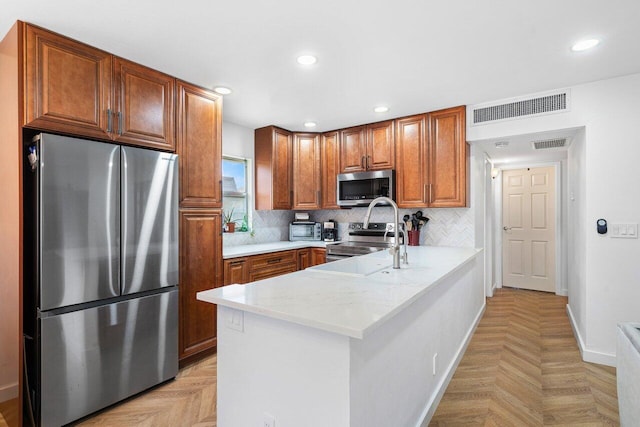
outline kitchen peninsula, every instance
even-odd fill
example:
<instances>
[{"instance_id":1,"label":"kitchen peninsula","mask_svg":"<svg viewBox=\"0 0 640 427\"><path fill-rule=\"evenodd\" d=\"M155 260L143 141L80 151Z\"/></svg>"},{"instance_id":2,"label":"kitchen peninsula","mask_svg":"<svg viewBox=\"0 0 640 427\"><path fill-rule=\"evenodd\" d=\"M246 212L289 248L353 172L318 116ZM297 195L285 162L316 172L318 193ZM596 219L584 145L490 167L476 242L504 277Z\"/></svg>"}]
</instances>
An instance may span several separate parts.
<instances>
[{"instance_id":1,"label":"kitchen peninsula","mask_svg":"<svg viewBox=\"0 0 640 427\"><path fill-rule=\"evenodd\" d=\"M409 265L395 270L391 268L391 257L386 251L317 266L298 272L245 285L231 285L198 293L198 299L218 305L217 413L219 426L257 425L273 419L278 427L297 426L363 426L418 425L430 418L440 397L443 393L485 307L480 250L471 248L435 247L408 247Z\"/></svg>"}]
</instances>

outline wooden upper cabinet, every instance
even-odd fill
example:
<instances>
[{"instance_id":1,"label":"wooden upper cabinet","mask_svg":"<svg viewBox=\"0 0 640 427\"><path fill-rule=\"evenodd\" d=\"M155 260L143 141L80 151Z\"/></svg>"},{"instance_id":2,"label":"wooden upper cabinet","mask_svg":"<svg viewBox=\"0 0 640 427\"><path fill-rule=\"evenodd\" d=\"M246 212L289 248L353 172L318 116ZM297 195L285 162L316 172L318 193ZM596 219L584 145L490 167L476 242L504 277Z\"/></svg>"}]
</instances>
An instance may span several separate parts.
<instances>
[{"instance_id":1,"label":"wooden upper cabinet","mask_svg":"<svg viewBox=\"0 0 640 427\"><path fill-rule=\"evenodd\" d=\"M427 116L424 114L396 119L396 162L397 166L396 175L396 201L399 207L405 208L422 207L428 205L428 195L427 166L428 148L427 144L428 130Z\"/></svg>"},{"instance_id":2,"label":"wooden upper cabinet","mask_svg":"<svg viewBox=\"0 0 640 427\"><path fill-rule=\"evenodd\" d=\"M115 97L115 104L117 108L115 112L114 135L114 141L172 151L175 151L175 112L174 108L175 90L175 79L168 75L120 58L115 57L114 63Z\"/></svg>"},{"instance_id":3,"label":"wooden upper cabinet","mask_svg":"<svg viewBox=\"0 0 640 427\"><path fill-rule=\"evenodd\" d=\"M177 150L180 162L180 207L199 207L222 208L221 168L222 147L222 97L208 90L203 89L184 82L177 81Z\"/></svg>"},{"instance_id":4,"label":"wooden upper cabinet","mask_svg":"<svg viewBox=\"0 0 640 427\"><path fill-rule=\"evenodd\" d=\"M365 170L366 146L366 126L359 126L340 131L340 155L341 173L361 172Z\"/></svg>"},{"instance_id":5,"label":"wooden upper cabinet","mask_svg":"<svg viewBox=\"0 0 640 427\"><path fill-rule=\"evenodd\" d=\"M368 170L394 169L395 163L394 120L387 121L345 129L340 132L340 151L341 173L361 172Z\"/></svg>"},{"instance_id":6,"label":"wooden upper cabinet","mask_svg":"<svg viewBox=\"0 0 640 427\"><path fill-rule=\"evenodd\" d=\"M25 93L24 126L82 136L109 139L108 125L112 123L107 111L111 108L112 78L112 56L108 53L37 27L25 24L25 62Z\"/></svg>"},{"instance_id":7,"label":"wooden upper cabinet","mask_svg":"<svg viewBox=\"0 0 640 427\"><path fill-rule=\"evenodd\" d=\"M95 48L29 24L24 24L25 80L25 93L24 126L85 137L112 140L125 144L143 146L169 151L175 151L175 79L165 74L117 57Z\"/></svg>"},{"instance_id":8,"label":"wooden upper cabinet","mask_svg":"<svg viewBox=\"0 0 640 427\"><path fill-rule=\"evenodd\" d=\"M337 176L340 172L340 133L336 131L323 134L321 138L321 183L322 205L322 209L339 209L337 202Z\"/></svg>"},{"instance_id":9,"label":"wooden upper cabinet","mask_svg":"<svg viewBox=\"0 0 640 427\"><path fill-rule=\"evenodd\" d=\"M320 173L321 161L320 137L318 134L306 133L295 133L293 137L293 202L292 209L308 210L321 208L321 171Z\"/></svg>"},{"instance_id":10,"label":"wooden upper cabinet","mask_svg":"<svg viewBox=\"0 0 640 427\"><path fill-rule=\"evenodd\" d=\"M255 130L255 187L256 197L255 206L257 210L284 209L291 209L293 196L292 181L292 132L272 126Z\"/></svg>"},{"instance_id":11,"label":"wooden upper cabinet","mask_svg":"<svg viewBox=\"0 0 640 427\"><path fill-rule=\"evenodd\" d=\"M376 170L393 169L395 165L395 149L394 126L394 120L390 120L371 124L366 126L366 131L367 135L366 142L367 147L366 152L365 166L367 170Z\"/></svg>"},{"instance_id":12,"label":"wooden upper cabinet","mask_svg":"<svg viewBox=\"0 0 640 427\"><path fill-rule=\"evenodd\" d=\"M468 147L465 130L466 123L465 118L466 108L461 106L433 112L428 114L429 120L429 162L428 166L429 186L429 207L466 207L468 202L467 193L467 179Z\"/></svg>"}]
</instances>

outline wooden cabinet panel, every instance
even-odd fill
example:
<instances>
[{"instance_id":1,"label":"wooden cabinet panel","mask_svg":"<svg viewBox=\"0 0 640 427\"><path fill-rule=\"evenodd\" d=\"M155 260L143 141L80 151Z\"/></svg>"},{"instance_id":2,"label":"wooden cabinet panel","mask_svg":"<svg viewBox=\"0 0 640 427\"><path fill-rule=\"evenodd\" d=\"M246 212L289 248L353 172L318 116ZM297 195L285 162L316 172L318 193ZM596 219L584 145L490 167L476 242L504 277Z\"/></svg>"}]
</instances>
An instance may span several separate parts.
<instances>
[{"instance_id":1,"label":"wooden cabinet panel","mask_svg":"<svg viewBox=\"0 0 640 427\"><path fill-rule=\"evenodd\" d=\"M394 120L392 120L346 129L340 132L340 155L341 173L361 172L367 170L393 169L395 164Z\"/></svg>"},{"instance_id":2,"label":"wooden cabinet panel","mask_svg":"<svg viewBox=\"0 0 640 427\"><path fill-rule=\"evenodd\" d=\"M271 126L255 130L255 179L256 199L255 206L257 210L280 209L290 209L292 205L293 192L292 187L292 133L279 128Z\"/></svg>"},{"instance_id":3,"label":"wooden cabinet panel","mask_svg":"<svg viewBox=\"0 0 640 427\"><path fill-rule=\"evenodd\" d=\"M374 170L393 169L395 165L395 153L394 124L392 120L371 124L366 126L367 132L367 145L365 163L366 170Z\"/></svg>"},{"instance_id":4,"label":"wooden cabinet panel","mask_svg":"<svg viewBox=\"0 0 640 427\"><path fill-rule=\"evenodd\" d=\"M417 115L396 120L396 160L397 164L396 177L396 201L399 207L404 208L423 207L427 205L427 190L428 186L427 179L427 139L428 133L426 128L427 124L426 115Z\"/></svg>"},{"instance_id":5,"label":"wooden cabinet panel","mask_svg":"<svg viewBox=\"0 0 640 427\"><path fill-rule=\"evenodd\" d=\"M297 270L303 270L311 266L311 248L305 248L303 249L298 249L297 252Z\"/></svg>"},{"instance_id":6,"label":"wooden cabinet panel","mask_svg":"<svg viewBox=\"0 0 640 427\"><path fill-rule=\"evenodd\" d=\"M465 107L461 106L434 112L429 114L430 129L429 146L429 203L430 207L467 207L466 189L467 185L467 171L468 151L465 132Z\"/></svg>"},{"instance_id":7,"label":"wooden cabinet panel","mask_svg":"<svg viewBox=\"0 0 640 427\"><path fill-rule=\"evenodd\" d=\"M237 284L243 284L248 282L248 263L247 258L234 258L232 259L224 260L224 285Z\"/></svg>"},{"instance_id":8,"label":"wooden cabinet panel","mask_svg":"<svg viewBox=\"0 0 640 427\"><path fill-rule=\"evenodd\" d=\"M321 181L322 209L339 209L337 202L337 176L340 172L340 135L338 131L322 134L321 141Z\"/></svg>"},{"instance_id":9,"label":"wooden cabinet panel","mask_svg":"<svg viewBox=\"0 0 640 427\"><path fill-rule=\"evenodd\" d=\"M180 210L180 217L180 336L179 341L180 345L179 358L183 359L199 352L212 348L216 345L216 307L211 304L196 300L196 293L219 286L222 267L222 229L221 212L217 210Z\"/></svg>"},{"instance_id":10,"label":"wooden cabinet panel","mask_svg":"<svg viewBox=\"0 0 640 427\"><path fill-rule=\"evenodd\" d=\"M25 126L76 135L107 139L111 117L107 112L111 107L112 68L112 56L108 53L31 25L25 25L25 106Z\"/></svg>"},{"instance_id":11,"label":"wooden cabinet panel","mask_svg":"<svg viewBox=\"0 0 640 427\"><path fill-rule=\"evenodd\" d=\"M249 257L249 270L253 271L264 268L270 268L292 263L297 265L296 250L292 250L290 251L282 251Z\"/></svg>"},{"instance_id":12,"label":"wooden cabinet panel","mask_svg":"<svg viewBox=\"0 0 640 427\"><path fill-rule=\"evenodd\" d=\"M168 75L120 58L115 57L114 64L115 96L115 102L118 108L115 119L115 128L114 139L119 142L156 148L171 151L175 151L175 112L174 108L175 90L175 79Z\"/></svg>"},{"instance_id":13,"label":"wooden cabinet panel","mask_svg":"<svg viewBox=\"0 0 640 427\"><path fill-rule=\"evenodd\" d=\"M360 172L365 170L366 150L366 126L359 126L340 131L340 156L341 172L343 173Z\"/></svg>"},{"instance_id":14,"label":"wooden cabinet panel","mask_svg":"<svg viewBox=\"0 0 640 427\"><path fill-rule=\"evenodd\" d=\"M292 209L308 210L321 209L321 193L320 170L321 163L320 154L320 139L318 134L300 133L295 133L293 137L293 204Z\"/></svg>"},{"instance_id":15,"label":"wooden cabinet panel","mask_svg":"<svg viewBox=\"0 0 640 427\"><path fill-rule=\"evenodd\" d=\"M321 264L326 263L326 249L322 248L311 248L311 266L313 266Z\"/></svg>"},{"instance_id":16,"label":"wooden cabinet panel","mask_svg":"<svg viewBox=\"0 0 640 427\"><path fill-rule=\"evenodd\" d=\"M287 264L267 269L263 269L249 272L249 282L252 282L291 273L297 271L297 264Z\"/></svg>"},{"instance_id":17,"label":"wooden cabinet panel","mask_svg":"<svg viewBox=\"0 0 640 427\"><path fill-rule=\"evenodd\" d=\"M222 151L221 147L222 113L222 98L210 91L183 82L177 81L177 119L178 123L177 142L177 150L180 162L180 207L199 207L222 208L221 165Z\"/></svg>"}]
</instances>

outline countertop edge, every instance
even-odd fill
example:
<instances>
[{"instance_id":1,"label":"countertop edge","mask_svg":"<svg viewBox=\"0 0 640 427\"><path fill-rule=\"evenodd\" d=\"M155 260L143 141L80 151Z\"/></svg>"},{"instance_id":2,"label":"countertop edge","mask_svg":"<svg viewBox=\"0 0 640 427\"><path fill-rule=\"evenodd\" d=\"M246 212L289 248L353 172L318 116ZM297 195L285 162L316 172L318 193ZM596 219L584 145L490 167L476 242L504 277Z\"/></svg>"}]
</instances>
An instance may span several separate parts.
<instances>
[{"instance_id":1,"label":"countertop edge","mask_svg":"<svg viewBox=\"0 0 640 427\"><path fill-rule=\"evenodd\" d=\"M242 303L234 301L228 298L223 298L210 295L214 289L207 291L202 291L197 294L197 299L201 301L220 305L251 313L260 315L271 318L285 321L328 332L334 333L353 338L362 339L405 309L419 299L437 287L454 273L465 266L477 257L483 252L483 248L473 248L474 252L470 254L458 264L446 273L419 291L410 298L391 310L372 324L362 329L354 329L315 319L309 319L295 315L291 315L270 309L265 309L261 307ZM241 284L226 285L225 288L236 286L246 286Z\"/></svg>"},{"instance_id":2,"label":"countertop edge","mask_svg":"<svg viewBox=\"0 0 640 427\"><path fill-rule=\"evenodd\" d=\"M279 241L281 242L267 243L262 243L247 245L230 246L226 248L223 248L223 260L231 259L277 252L308 248L326 248L327 244L331 244L334 242L314 241Z\"/></svg>"},{"instance_id":3,"label":"countertop edge","mask_svg":"<svg viewBox=\"0 0 640 427\"><path fill-rule=\"evenodd\" d=\"M428 293L432 291L445 281L448 278L453 274L468 264L482 253L483 249L478 249L466 259L461 262L447 273L417 293L411 298L401 304L370 326L364 329L362 333L362 337L365 337L382 325Z\"/></svg>"}]
</instances>

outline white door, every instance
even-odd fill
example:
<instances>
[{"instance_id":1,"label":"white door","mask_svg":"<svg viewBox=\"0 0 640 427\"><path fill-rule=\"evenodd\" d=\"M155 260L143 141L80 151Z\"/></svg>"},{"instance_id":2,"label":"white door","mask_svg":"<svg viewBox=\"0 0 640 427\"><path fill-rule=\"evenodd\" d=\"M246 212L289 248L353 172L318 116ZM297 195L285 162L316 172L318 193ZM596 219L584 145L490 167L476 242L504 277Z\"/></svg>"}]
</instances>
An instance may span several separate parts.
<instances>
[{"instance_id":1,"label":"white door","mask_svg":"<svg viewBox=\"0 0 640 427\"><path fill-rule=\"evenodd\" d=\"M555 167L529 168L503 171L503 286L551 292L556 292L555 269Z\"/></svg>"}]
</instances>

